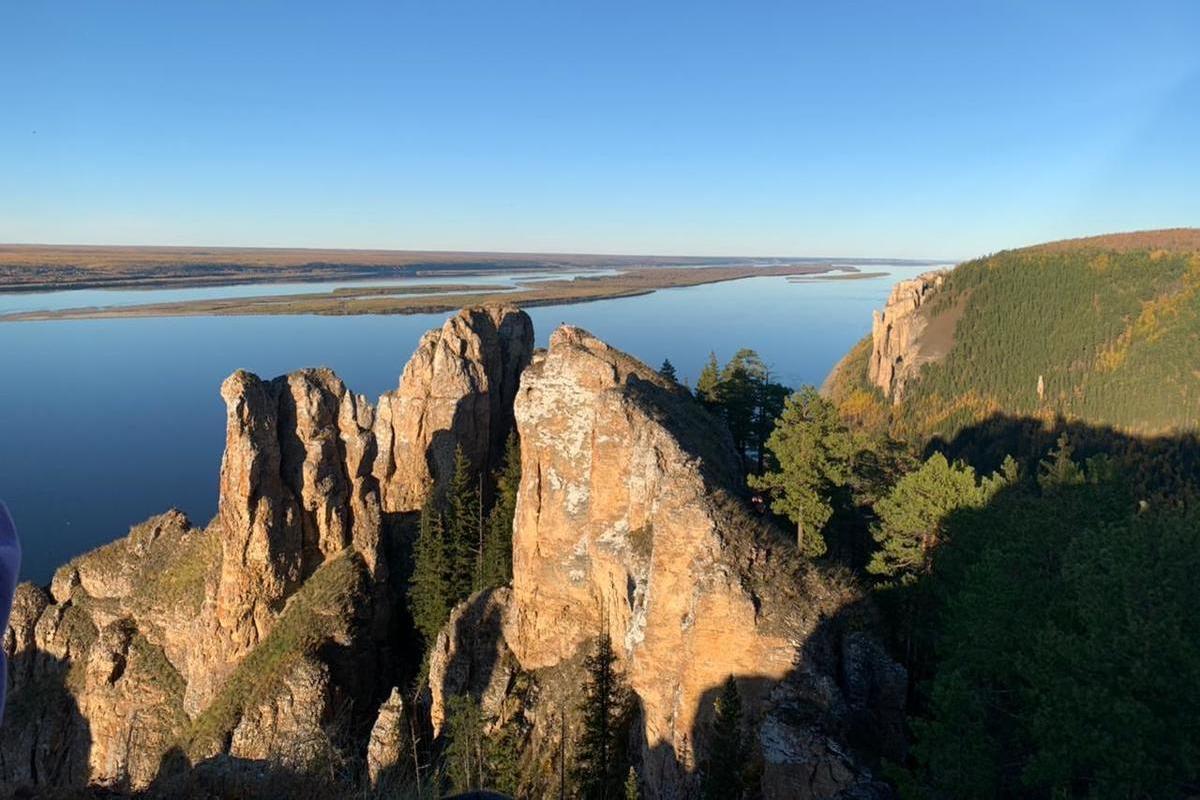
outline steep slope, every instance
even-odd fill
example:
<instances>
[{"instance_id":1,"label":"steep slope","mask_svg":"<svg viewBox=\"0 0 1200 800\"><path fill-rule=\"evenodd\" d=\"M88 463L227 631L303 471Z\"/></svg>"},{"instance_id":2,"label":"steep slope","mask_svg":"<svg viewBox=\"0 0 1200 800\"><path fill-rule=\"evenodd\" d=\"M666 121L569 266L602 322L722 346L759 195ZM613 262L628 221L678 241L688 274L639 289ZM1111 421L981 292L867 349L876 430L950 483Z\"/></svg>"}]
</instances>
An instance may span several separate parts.
<instances>
[{"instance_id":1,"label":"steep slope","mask_svg":"<svg viewBox=\"0 0 1200 800\"><path fill-rule=\"evenodd\" d=\"M869 770L846 742L872 740L893 756L903 747L899 731L905 676L861 630L868 617L853 586L794 557L786 539L748 512L730 436L681 387L581 330L565 326L553 333L547 353L537 355L523 376L514 411L521 440L522 475L514 529L514 586L478 596L455 613L435 648L430 673L434 725L440 725L446 697L470 690L496 718L512 715L511 703L522 704L535 749L551 750L562 713L574 713L582 680L580 660L603 631L615 642L621 667L638 700L641 773L650 797L695 797L698 771L706 759L713 700L727 675L737 678L756 737L766 797L832 797L847 790L873 791ZM555 787L533 787L524 796L554 796ZM518 691L520 673L528 675L538 689Z\"/></svg>"},{"instance_id":2,"label":"steep slope","mask_svg":"<svg viewBox=\"0 0 1200 800\"><path fill-rule=\"evenodd\" d=\"M1146 435L1200 428L1200 231L1180 229L1069 241L1005 252L963 264L942 276L928 278L916 305L910 288L901 283L878 318L871 339L848 354L827 383L827 390L850 419L919 439L939 435L948 439L970 425L997 414L1054 420L1059 417Z\"/></svg>"}]
</instances>

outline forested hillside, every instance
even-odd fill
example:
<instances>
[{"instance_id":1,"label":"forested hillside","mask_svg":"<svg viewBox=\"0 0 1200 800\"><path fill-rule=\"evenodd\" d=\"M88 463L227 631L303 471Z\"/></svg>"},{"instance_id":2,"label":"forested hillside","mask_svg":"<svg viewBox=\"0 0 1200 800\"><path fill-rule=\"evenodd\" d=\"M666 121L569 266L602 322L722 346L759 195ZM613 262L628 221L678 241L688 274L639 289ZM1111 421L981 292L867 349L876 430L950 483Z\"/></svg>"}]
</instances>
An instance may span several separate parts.
<instances>
[{"instance_id":1,"label":"forested hillside","mask_svg":"<svg viewBox=\"0 0 1200 800\"><path fill-rule=\"evenodd\" d=\"M933 332L937 318L955 314L951 345L945 357L927 365L906 385L902 402L894 406L866 381L870 342L862 344L843 362L828 388L844 414L864 423L908 436L951 438L965 427L998 413L1051 420L1060 417L1141 434L1177 432L1200 426L1200 237L1173 230L1065 242L996 254L960 265L946 276L945 283L921 311Z\"/></svg>"},{"instance_id":2,"label":"forested hillside","mask_svg":"<svg viewBox=\"0 0 1200 800\"><path fill-rule=\"evenodd\" d=\"M769 442L768 474L755 482L773 491L776 511L814 522L831 553L856 553L869 532L867 553L854 567L873 587L897 656L908 669L910 755L888 773L904 798L1175 798L1200 793L1200 650L1194 612L1200 556L1200 231L1173 230L1099 237L1005 252L961 265L941 278L924 278L899 287L867 336L842 360L819 397L810 393L790 401ZM826 513L814 518L812 497L824 498Z\"/></svg>"}]
</instances>

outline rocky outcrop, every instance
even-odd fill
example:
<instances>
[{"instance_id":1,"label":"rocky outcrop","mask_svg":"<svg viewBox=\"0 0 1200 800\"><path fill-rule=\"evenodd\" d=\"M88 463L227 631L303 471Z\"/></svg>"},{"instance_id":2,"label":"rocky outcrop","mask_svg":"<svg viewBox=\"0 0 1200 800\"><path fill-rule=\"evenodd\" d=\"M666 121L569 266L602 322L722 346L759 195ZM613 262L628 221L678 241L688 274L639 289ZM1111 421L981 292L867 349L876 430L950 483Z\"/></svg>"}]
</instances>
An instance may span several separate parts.
<instances>
[{"instance_id":1,"label":"rocky outcrop","mask_svg":"<svg viewBox=\"0 0 1200 800\"><path fill-rule=\"evenodd\" d=\"M327 558L349 546L357 550L372 571L380 568L381 517L377 486L368 469L375 455L372 438L373 408L363 399L352 394L329 369L302 370L268 382L241 370L227 379L220 390L227 407L227 441L221 468L219 511L223 557L216 607L217 620L229 640L230 656L236 659L265 636L284 599Z\"/></svg>"},{"instance_id":2,"label":"rocky outcrop","mask_svg":"<svg viewBox=\"0 0 1200 800\"><path fill-rule=\"evenodd\" d=\"M381 515L370 465L374 458L371 406L352 394L329 370L305 370L267 382L241 371L221 386L228 410L227 441L220 476L220 513L207 530L196 529L175 509L132 528L128 536L78 558L56 572L48 592L22 584L3 646L12 666L10 711L0 736L0 781L8 785L150 785L170 748L198 736L239 760L272 758L279 763L311 763L334 696L352 697L371 690L363 680L337 687L317 652L327 640L351 652L378 595L364 587L383 585L387 572L380 556ZM239 670L298 601L291 621L256 664L283 658L290 668L266 681ZM313 582L321 587L318 600L304 597Z\"/></svg>"},{"instance_id":3,"label":"rocky outcrop","mask_svg":"<svg viewBox=\"0 0 1200 800\"><path fill-rule=\"evenodd\" d=\"M229 754L237 758L256 760L272 759L289 768L304 771L321 762L329 754L328 739L323 728L332 713L331 681L328 666L313 658L303 658L279 678L279 688L268 696L259 699L244 709L231 737Z\"/></svg>"},{"instance_id":4,"label":"rocky outcrop","mask_svg":"<svg viewBox=\"0 0 1200 800\"><path fill-rule=\"evenodd\" d=\"M303 370L268 381L238 371L221 386L228 418L217 518L201 529L174 509L130 529L129 535L72 561L57 572L48 590L22 584L2 643L10 661L10 702L0 734L0 783L74 787L89 782L181 797L193 793L246 797L311 793L286 781L325 780L315 797L338 792L339 730L353 740L375 792L408 773L413 731L444 726L447 697L466 693L480 701L492 731L527 742L521 768L546 773L578 708L583 658L601 632L615 641L621 670L638 698L637 759L648 797L693 797L705 758L714 699L728 675L738 679L767 798L871 796L878 789L853 742L877 741L891 757L902 758L903 673L868 634L870 619L853 587L792 556L788 542L746 509L739 462L727 432L683 388L577 328L559 328L546 351L533 356L530 319L515 308L468 309L424 337L396 390L374 409L326 369ZM519 428L522 469L514 528L514 584L476 594L456 609L429 652L429 693L407 710L395 686L393 607L400 599L386 556L404 543L402 515L448 472L457 446L478 470L491 468L513 423ZM521 796L554 796L555 788L531 785Z\"/></svg>"},{"instance_id":5,"label":"rocky outcrop","mask_svg":"<svg viewBox=\"0 0 1200 800\"><path fill-rule=\"evenodd\" d=\"M398 688L394 687L387 699L380 707L369 737L366 755L367 776L370 786L377 791L386 790L395 780L394 776L401 768L402 762L408 758L411 737L403 699Z\"/></svg>"},{"instance_id":6,"label":"rocky outcrop","mask_svg":"<svg viewBox=\"0 0 1200 800\"><path fill-rule=\"evenodd\" d=\"M435 734L440 734L446 718L445 701L451 696L468 694L475 698L495 716L500 716L504 702L520 669L505 638L505 627L509 622L508 613L512 606L510 589L503 587L478 594L456 607L430 650L429 671L436 686L430 698L430 721Z\"/></svg>"},{"instance_id":7,"label":"rocky outcrop","mask_svg":"<svg viewBox=\"0 0 1200 800\"><path fill-rule=\"evenodd\" d=\"M373 472L379 484L383 509L388 512L414 511L419 508L431 486L452 474L455 447L461 447L474 468L492 472L494 455L502 452L503 441L512 427L512 403L521 373L529 361L533 348L533 325L525 312L511 306L468 308L447 320L441 329L427 332L404 369L397 390L380 397L375 428L378 449Z\"/></svg>"},{"instance_id":8,"label":"rocky outcrop","mask_svg":"<svg viewBox=\"0 0 1200 800\"><path fill-rule=\"evenodd\" d=\"M0 782L7 784L76 785L86 782L145 784L156 774L160 758L186 718L182 709L182 680L163 650L163 631L175 633L177 652L186 647L189 613L184 607L195 599L190 593L194 587L181 585L179 569L193 551L189 537L200 537L180 512L170 511L133 528L127 538L106 546L59 569L52 583L52 596L29 584L20 585L4 645L10 664L10 702L0 740Z\"/></svg>"},{"instance_id":9,"label":"rocky outcrop","mask_svg":"<svg viewBox=\"0 0 1200 800\"><path fill-rule=\"evenodd\" d=\"M736 455L727 433L680 387L581 330L564 326L553 334L548 352L536 356L522 379L514 410L521 441L522 474L514 530L513 590L475 598L454 613L431 660L430 681L434 709L449 695L466 691L480 698L486 712L497 717L504 694L497 687L516 683L506 655L543 686L524 713L536 739L554 735L545 728L577 704L580 659L601 631L611 636L640 709L642 775L649 797L692 797L703 761L714 700L725 677L735 675L758 737L767 797L827 797L872 783L867 770L846 744L855 718L851 707L871 689L852 689L839 671L843 638L860 621L856 591L790 556L786 542L745 510ZM855 671L872 675L898 669L880 650L870 652L877 666ZM504 636L480 635L484 618L500 622ZM880 692L895 692L894 684L879 680ZM886 702L902 708L903 692ZM546 690L552 682L568 695Z\"/></svg>"},{"instance_id":10,"label":"rocky outcrop","mask_svg":"<svg viewBox=\"0 0 1200 800\"><path fill-rule=\"evenodd\" d=\"M457 445L477 467L489 468L512 424L512 399L534 343L529 317L515 308L466 309L423 338L395 392L380 399L380 413L327 369L305 369L267 381L239 370L220 386L227 411L226 444L220 472L218 517L205 529L196 529L180 511L170 511L132 528L128 536L74 560L55 574L49 591L23 584L3 644L11 663L9 713L0 735L0 781L7 785L124 785L139 789L155 781L171 747L180 746L185 759L205 761L201 774L227 786L256 781L265 761L301 773L328 753L327 725L348 709L358 717L338 722L365 730L391 680L387 672L401 643L389 642L399 589L391 585L386 555L383 495L389 512L415 508L430 482L447 472ZM389 707L385 705L374 747L379 770L384 770Z\"/></svg>"},{"instance_id":11,"label":"rocky outcrop","mask_svg":"<svg viewBox=\"0 0 1200 800\"><path fill-rule=\"evenodd\" d=\"M916 374L921 365L932 359L932 354L922 351L920 339L930 321L924 311L931 296L943 285L946 275L945 271L935 271L896 283L884 309L874 313L872 332L872 350L868 370L869 381L881 390L885 396L898 403L902 396L905 382Z\"/></svg>"}]
</instances>

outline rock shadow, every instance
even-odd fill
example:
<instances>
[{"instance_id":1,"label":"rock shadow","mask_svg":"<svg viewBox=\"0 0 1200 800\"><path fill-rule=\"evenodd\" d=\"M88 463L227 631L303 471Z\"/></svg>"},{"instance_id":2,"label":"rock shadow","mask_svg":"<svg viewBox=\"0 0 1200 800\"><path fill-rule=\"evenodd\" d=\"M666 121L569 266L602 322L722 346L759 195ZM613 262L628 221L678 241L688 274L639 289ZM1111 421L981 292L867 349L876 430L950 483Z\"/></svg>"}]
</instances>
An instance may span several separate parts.
<instances>
[{"instance_id":1,"label":"rock shadow","mask_svg":"<svg viewBox=\"0 0 1200 800\"><path fill-rule=\"evenodd\" d=\"M504 638L504 609L509 589L488 589L471 596L455 614L444 630L454 635L455 640L439 637L430 659L445 659L440 695L444 698L460 695L467 695L483 706L500 699L508 693L517 671L515 660Z\"/></svg>"},{"instance_id":2,"label":"rock shadow","mask_svg":"<svg viewBox=\"0 0 1200 800\"><path fill-rule=\"evenodd\" d=\"M92 745L91 729L68 686L71 664L41 651L31 648L14 655L8 663L8 701L0 727L0 787L14 793L33 792L24 796L39 796L49 788L60 789L85 787L89 779L89 761Z\"/></svg>"}]
</instances>

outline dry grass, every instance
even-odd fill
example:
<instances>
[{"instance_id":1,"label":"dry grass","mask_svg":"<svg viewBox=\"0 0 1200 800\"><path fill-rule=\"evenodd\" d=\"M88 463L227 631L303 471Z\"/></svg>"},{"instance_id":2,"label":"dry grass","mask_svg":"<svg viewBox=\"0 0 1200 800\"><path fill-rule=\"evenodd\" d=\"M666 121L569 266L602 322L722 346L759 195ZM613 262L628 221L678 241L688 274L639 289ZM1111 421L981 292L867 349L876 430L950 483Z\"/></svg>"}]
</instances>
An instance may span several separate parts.
<instances>
[{"instance_id":1,"label":"dry grass","mask_svg":"<svg viewBox=\"0 0 1200 800\"><path fill-rule=\"evenodd\" d=\"M1173 228L1167 229L1109 234L1057 241L1025 248L1030 251L1056 252L1084 250L1102 250L1122 253L1133 251L1194 252L1200 251L1200 228Z\"/></svg>"},{"instance_id":2,"label":"dry grass","mask_svg":"<svg viewBox=\"0 0 1200 800\"><path fill-rule=\"evenodd\" d=\"M356 556L344 550L321 566L289 600L287 606L266 637L239 663L209 706L195 719L184 737L184 750L192 754L202 754L217 751L236 725L246 707L271 695L291 667L314 652L329 639L342 634L351 608L362 590L363 573Z\"/></svg>"}]
</instances>

